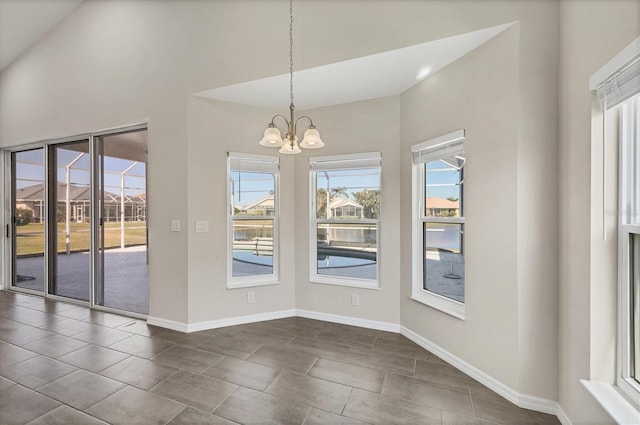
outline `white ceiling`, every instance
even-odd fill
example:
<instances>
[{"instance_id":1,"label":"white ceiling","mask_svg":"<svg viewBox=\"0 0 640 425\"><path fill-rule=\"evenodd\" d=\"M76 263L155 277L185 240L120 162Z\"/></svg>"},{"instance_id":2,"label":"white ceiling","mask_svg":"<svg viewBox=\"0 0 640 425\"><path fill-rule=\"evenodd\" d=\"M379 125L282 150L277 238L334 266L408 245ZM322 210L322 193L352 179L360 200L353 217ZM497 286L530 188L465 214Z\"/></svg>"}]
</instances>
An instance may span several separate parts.
<instances>
[{"instance_id":1,"label":"white ceiling","mask_svg":"<svg viewBox=\"0 0 640 425\"><path fill-rule=\"evenodd\" d=\"M513 25L509 23L468 33L372 55L294 72L294 92L296 109L308 109L400 94L411 86L453 62ZM0 0L0 72L70 14L84 0ZM278 108L289 106L289 74L282 74L277 76L221 87L201 92L196 95L208 98L263 107Z\"/></svg>"},{"instance_id":2,"label":"white ceiling","mask_svg":"<svg viewBox=\"0 0 640 425\"><path fill-rule=\"evenodd\" d=\"M0 72L4 69L72 12L83 0L0 0Z\"/></svg>"},{"instance_id":3,"label":"white ceiling","mask_svg":"<svg viewBox=\"0 0 640 425\"><path fill-rule=\"evenodd\" d=\"M513 25L510 23L381 53L294 72L294 102L297 109L309 109L401 94L412 86L468 53ZM270 108L287 107L289 103L289 73L276 76L217 88L197 93L195 95L212 99Z\"/></svg>"}]
</instances>

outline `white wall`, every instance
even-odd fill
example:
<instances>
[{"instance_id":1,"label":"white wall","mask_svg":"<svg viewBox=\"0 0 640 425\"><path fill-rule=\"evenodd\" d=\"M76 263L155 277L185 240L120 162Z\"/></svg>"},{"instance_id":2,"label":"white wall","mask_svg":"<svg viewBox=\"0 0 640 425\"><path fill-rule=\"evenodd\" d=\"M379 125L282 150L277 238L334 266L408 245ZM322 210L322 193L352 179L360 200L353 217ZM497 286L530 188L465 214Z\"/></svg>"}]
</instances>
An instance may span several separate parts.
<instances>
[{"instance_id":1,"label":"white wall","mask_svg":"<svg viewBox=\"0 0 640 425\"><path fill-rule=\"evenodd\" d=\"M520 28L519 83L519 105L517 155L517 244L518 350L519 366L518 389L520 393L539 397L549 400L557 400L558 388L558 261L557 238L559 222L556 208L558 200L558 107L557 100L558 86L557 75L559 63L559 2L536 3L539 7L531 11L530 19L522 20Z\"/></svg>"},{"instance_id":2,"label":"white wall","mask_svg":"<svg viewBox=\"0 0 640 425\"><path fill-rule=\"evenodd\" d=\"M295 221L294 187L294 157L280 156L280 208L279 221L281 228L279 245L282 253L280 260L280 284L243 289L227 289L227 183L227 151L278 156L278 151L264 149L256 143L264 128L275 112L265 109L223 102L212 101L192 96L189 100L188 134L190 143L188 151L189 237L188 273L189 323L194 324L227 318L294 309L294 261L288 254L295 251L294 243L297 227L290 225ZM195 220L209 220L209 233L195 233ZM255 292L256 303L247 304L247 291Z\"/></svg>"},{"instance_id":3,"label":"white wall","mask_svg":"<svg viewBox=\"0 0 640 425\"><path fill-rule=\"evenodd\" d=\"M402 324L522 394L554 401L557 396L558 359L557 300L557 212L552 206L557 204L557 119L558 13L557 4L539 3L537 8L532 7L519 24L404 94L402 108L402 140L404 152L409 152L409 145L461 128L467 130L466 219L466 266L467 270L466 321L460 321L409 299L411 284L410 252L411 228L410 222L411 194L403 190L402 277ZM402 155L402 187L409 187L411 180L409 154ZM533 29L545 27L544 34Z\"/></svg>"},{"instance_id":4,"label":"white wall","mask_svg":"<svg viewBox=\"0 0 640 425\"><path fill-rule=\"evenodd\" d=\"M402 323L415 332L513 388L518 386L518 369L517 236L516 205L517 193L518 83L519 65L518 27L513 27L402 95L402 134L401 179L403 189L412 187L410 145L461 129L465 130L466 171L465 176L465 258L466 320L460 320L409 299L411 291L411 190L402 190Z\"/></svg>"},{"instance_id":5,"label":"white wall","mask_svg":"<svg viewBox=\"0 0 640 425\"><path fill-rule=\"evenodd\" d=\"M613 314L611 295L601 294L602 285L616 286L616 281L604 282L594 281L597 277L611 278L612 274L601 262L604 254L611 259L612 239L607 244L602 242L601 202L601 192L598 148L599 138L591 138L592 99L588 84L589 77L640 34L640 2L636 0L597 1L593 0L567 0L561 2L560 121L560 278L559 318L560 344L559 358L560 367L559 399L562 407L575 424L610 423L611 419L600 409L579 383L579 379L589 379L593 369L595 379L611 373L611 369L597 372L598 367L592 364L592 353L596 362L614 358L612 353L603 353L602 348L592 351L594 344L605 344L607 350L612 350L615 337L610 327L603 336L599 329L598 315L608 310L609 315ZM592 341L592 334L600 339Z\"/></svg>"}]
</instances>

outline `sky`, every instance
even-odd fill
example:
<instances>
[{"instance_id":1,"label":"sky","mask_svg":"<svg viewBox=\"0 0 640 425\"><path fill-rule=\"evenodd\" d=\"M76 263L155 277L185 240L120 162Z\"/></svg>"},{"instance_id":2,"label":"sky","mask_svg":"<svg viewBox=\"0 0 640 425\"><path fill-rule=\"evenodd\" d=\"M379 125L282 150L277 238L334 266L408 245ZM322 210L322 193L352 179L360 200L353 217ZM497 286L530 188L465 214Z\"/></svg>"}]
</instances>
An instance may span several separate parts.
<instances>
[{"instance_id":1,"label":"sky","mask_svg":"<svg viewBox=\"0 0 640 425\"><path fill-rule=\"evenodd\" d=\"M17 159L16 170L16 188L22 188L42 183L45 175L43 154L44 150L40 148L34 150L18 152L16 155ZM104 181L106 191L119 195L120 191L120 173L132 165L134 161L119 159L120 158L104 157L105 174ZM146 164L138 162L127 174L125 181L125 195L130 196L140 195L146 192L145 182ZM89 155L85 153L71 168L70 177L70 184L78 186L88 186L90 178L89 166L90 164ZM82 153L75 151L59 148L56 151L58 165L57 174L58 181L66 182L66 166Z\"/></svg>"},{"instance_id":2,"label":"sky","mask_svg":"<svg viewBox=\"0 0 640 425\"><path fill-rule=\"evenodd\" d=\"M372 169L333 170L325 172L317 172L317 188L332 188L345 187L349 198L353 199L353 193L367 189L373 190L380 189L380 169ZM269 173L247 172L231 172L231 189L235 206L241 207L266 197L274 191L275 184L273 175ZM450 198L448 197L460 198L459 187L459 171L440 161L432 161L427 164L427 180L426 197L433 197Z\"/></svg>"},{"instance_id":3,"label":"sky","mask_svg":"<svg viewBox=\"0 0 640 425\"><path fill-rule=\"evenodd\" d=\"M275 179L273 174L269 173L239 172L231 172L231 192L234 198L233 204L237 207L241 207L266 197L275 191Z\"/></svg>"},{"instance_id":4,"label":"sky","mask_svg":"<svg viewBox=\"0 0 640 425\"><path fill-rule=\"evenodd\" d=\"M426 168L427 172L426 178L427 182L426 187L426 197L450 198L456 198L460 199L460 187L458 184L460 181L460 172L444 162L438 160L428 162Z\"/></svg>"},{"instance_id":5,"label":"sky","mask_svg":"<svg viewBox=\"0 0 640 425\"><path fill-rule=\"evenodd\" d=\"M268 173L238 172L231 172L231 184L234 201L234 206L244 206L267 196L274 190L274 179L272 175ZM350 198L353 199L352 193L367 189L380 189L380 171L377 169L334 170L326 172L330 183L330 188L345 187ZM327 188L327 178L323 172L318 172L317 183L318 188Z\"/></svg>"}]
</instances>

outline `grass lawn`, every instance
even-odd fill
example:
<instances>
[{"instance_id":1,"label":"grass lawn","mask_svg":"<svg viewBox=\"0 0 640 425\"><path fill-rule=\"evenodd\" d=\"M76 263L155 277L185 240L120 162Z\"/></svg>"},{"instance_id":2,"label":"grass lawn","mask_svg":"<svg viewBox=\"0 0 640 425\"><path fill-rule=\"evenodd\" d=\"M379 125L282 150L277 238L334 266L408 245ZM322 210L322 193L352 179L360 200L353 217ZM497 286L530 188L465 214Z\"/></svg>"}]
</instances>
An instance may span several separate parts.
<instances>
[{"instance_id":1,"label":"grass lawn","mask_svg":"<svg viewBox=\"0 0 640 425\"><path fill-rule=\"evenodd\" d=\"M17 226L17 256L25 255L43 254L45 241L44 236L44 224L27 224L29 225ZM70 228L70 242L72 251L78 251L89 250L90 242L90 223L71 223ZM125 245L137 245L146 244L146 222L125 222ZM106 248L120 247L120 223L111 222L104 225L105 243ZM56 223L57 227L57 252L62 253L66 252L65 230L65 223Z\"/></svg>"}]
</instances>

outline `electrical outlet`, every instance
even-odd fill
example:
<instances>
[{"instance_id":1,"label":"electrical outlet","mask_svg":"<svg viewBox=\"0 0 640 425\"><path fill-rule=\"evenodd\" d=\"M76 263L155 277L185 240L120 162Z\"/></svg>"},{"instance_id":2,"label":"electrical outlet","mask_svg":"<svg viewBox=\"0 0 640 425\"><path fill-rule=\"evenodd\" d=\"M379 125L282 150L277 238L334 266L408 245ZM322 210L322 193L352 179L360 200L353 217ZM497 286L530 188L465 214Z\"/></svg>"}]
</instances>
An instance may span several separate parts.
<instances>
[{"instance_id":1,"label":"electrical outlet","mask_svg":"<svg viewBox=\"0 0 640 425\"><path fill-rule=\"evenodd\" d=\"M250 303L254 303L255 301L255 292L251 291L247 293L247 302Z\"/></svg>"},{"instance_id":2,"label":"electrical outlet","mask_svg":"<svg viewBox=\"0 0 640 425\"><path fill-rule=\"evenodd\" d=\"M181 225L180 220L174 219L172 219L171 222L171 231L174 232L180 232L181 228Z\"/></svg>"},{"instance_id":3,"label":"electrical outlet","mask_svg":"<svg viewBox=\"0 0 640 425\"><path fill-rule=\"evenodd\" d=\"M357 294L352 294L351 297L351 302L352 306L359 306L360 304L359 295Z\"/></svg>"}]
</instances>

